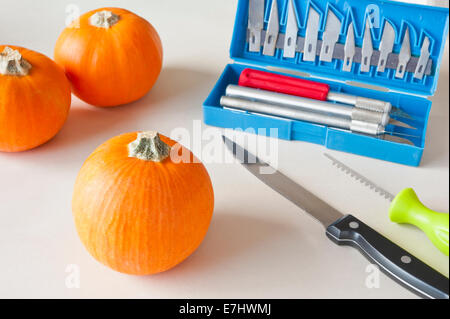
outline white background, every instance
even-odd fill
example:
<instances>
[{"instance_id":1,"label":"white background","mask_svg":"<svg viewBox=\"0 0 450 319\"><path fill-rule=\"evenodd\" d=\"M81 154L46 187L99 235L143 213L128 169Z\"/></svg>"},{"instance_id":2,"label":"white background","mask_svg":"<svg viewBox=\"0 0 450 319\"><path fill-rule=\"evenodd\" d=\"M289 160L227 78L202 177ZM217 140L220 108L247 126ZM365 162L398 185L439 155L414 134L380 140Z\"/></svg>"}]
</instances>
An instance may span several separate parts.
<instances>
[{"instance_id":1,"label":"white background","mask_svg":"<svg viewBox=\"0 0 450 319\"><path fill-rule=\"evenodd\" d=\"M52 56L53 46L67 19L66 6L71 3L78 5L82 12L105 6L124 7L148 19L158 30L164 45L164 70L152 92L138 102L118 108L99 109L74 99L67 123L53 141L34 150L16 154L0 154L0 297L53 297L76 298L82 297L163 298L243 298L247 297L288 298L336 297L367 298L412 298L416 297L383 275L378 290L365 287L367 261L355 249L338 247L326 238L322 227L292 204L258 181L238 164L207 164L215 189L216 203L212 224L203 244L191 257L173 270L155 276L137 277L117 273L96 262L85 250L77 236L71 214L71 197L75 177L85 158L102 142L124 132L153 129L167 135L177 126L192 130L193 120L202 120L201 104L230 60L228 54L237 1L225 0L149 0L105 1L90 0L64 1L12 1L0 0L0 43L24 46ZM434 247L423 233L412 227L393 224L388 219L388 202L334 168L322 154L326 151L323 147L307 143L279 141L279 169L343 212L352 213L427 263L448 276L449 260ZM414 168L338 152L327 151L392 192L397 192L406 187L413 187L426 204L437 211L449 212L449 100L448 89L449 73L447 44L438 90L434 96L425 151L421 167ZM66 288L67 266L76 264L80 271L80 289ZM433 1L447 6L449 1Z\"/></svg>"}]
</instances>

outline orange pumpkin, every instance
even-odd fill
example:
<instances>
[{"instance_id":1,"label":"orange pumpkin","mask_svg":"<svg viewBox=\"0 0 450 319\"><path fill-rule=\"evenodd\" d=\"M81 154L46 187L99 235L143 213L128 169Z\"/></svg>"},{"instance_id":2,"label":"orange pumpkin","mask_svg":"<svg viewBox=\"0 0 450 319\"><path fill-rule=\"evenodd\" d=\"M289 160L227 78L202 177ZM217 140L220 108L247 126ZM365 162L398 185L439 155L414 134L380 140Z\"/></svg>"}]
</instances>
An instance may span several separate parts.
<instances>
[{"instance_id":1,"label":"orange pumpkin","mask_svg":"<svg viewBox=\"0 0 450 319\"><path fill-rule=\"evenodd\" d=\"M203 164L196 159L190 151L166 137L153 132L123 134L113 138L98 147L87 159L80 171L75 184L72 205L75 223L80 239L92 256L102 263L117 271L129 274L143 275L159 273L174 267L188 257L199 246L207 232L213 212L214 202L213 188L208 174ZM192 161L179 161L179 151Z\"/></svg>"},{"instance_id":2,"label":"orange pumpkin","mask_svg":"<svg viewBox=\"0 0 450 319\"><path fill-rule=\"evenodd\" d=\"M149 22L129 11L117 8L101 8L84 14L63 31L57 41L54 52L55 61L63 67L71 83L74 94L84 101L92 105L103 107L115 106L132 102L144 96L154 85L160 73L162 66L162 44L157 32Z\"/></svg>"},{"instance_id":3,"label":"orange pumpkin","mask_svg":"<svg viewBox=\"0 0 450 319\"><path fill-rule=\"evenodd\" d=\"M50 59L42 54L21 47L0 45L0 151L9 152L17 152L31 149L46 142L56 135L66 121L71 101L70 84L61 68Z\"/></svg>"}]
</instances>

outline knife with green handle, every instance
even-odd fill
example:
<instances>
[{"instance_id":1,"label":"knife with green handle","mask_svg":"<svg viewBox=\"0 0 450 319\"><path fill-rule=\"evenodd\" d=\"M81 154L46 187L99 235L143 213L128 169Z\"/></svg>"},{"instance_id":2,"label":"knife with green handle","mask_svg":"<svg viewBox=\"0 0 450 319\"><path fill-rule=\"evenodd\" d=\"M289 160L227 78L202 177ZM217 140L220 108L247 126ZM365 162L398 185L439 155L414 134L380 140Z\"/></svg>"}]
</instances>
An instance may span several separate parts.
<instances>
[{"instance_id":1,"label":"knife with green handle","mask_svg":"<svg viewBox=\"0 0 450 319\"><path fill-rule=\"evenodd\" d=\"M426 207L421 203L413 189L407 188L400 192L392 201L389 212L391 221L398 223L405 223L414 225L422 230L439 250L446 255L449 256L449 214L436 212Z\"/></svg>"},{"instance_id":2,"label":"knife with green handle","mask_svg":"<svg viewBox=\"0 0 450 319\"><path fill-rule=\"evenodd\" d=\"M345 215L340 212L313 194L303 187L227 138L223 137L225 145L248 171L272 189L293 203L320 222L325 228L325 233L335 244L351 246L357 249L373 263L377 264L382 271L401 284L422 297L440 299L449 299L449 279L444 276L397 245L352 215Z\"/></svg>"},{"instance_id":3,"label":"knife with green handle","mask_svg":"<svg viewBox=\"0 0 450 319\"><path fill-rule=\"evenodd\" d=\"M435 246L445 255L449 256L449 214L436 212L426 207L421 203L413 189L409 188L405 189L395 196L380 187L368 179L328 154L324 155L333 162L336 166L378 193L391 201L391 205L389 211L391 221L404 224L411 224L421 229L428 237Z\"/></svg>"}]
</instances>

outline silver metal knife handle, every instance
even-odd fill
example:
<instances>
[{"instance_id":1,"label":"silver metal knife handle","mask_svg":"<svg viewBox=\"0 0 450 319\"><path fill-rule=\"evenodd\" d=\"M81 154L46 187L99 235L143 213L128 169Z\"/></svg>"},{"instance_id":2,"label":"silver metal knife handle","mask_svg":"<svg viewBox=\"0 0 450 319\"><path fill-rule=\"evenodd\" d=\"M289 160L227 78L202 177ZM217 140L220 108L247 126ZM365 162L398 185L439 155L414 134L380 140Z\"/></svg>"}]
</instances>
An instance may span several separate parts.
<instances>
[{"instance_id":1,"label":"silver metal knife handle","mask_svg":"<svg viewBox=\"0 0 450 319\"><path fill-rule=\"evenodd\" d=\"M220 105L224 107L273 116L282 117L288 119L304 121L352 131L355 132L376 136L384 133L384 127L378 124L366 122L340 117L327 115L319 113L305 111L298 109L282 105L278 105L255 101L246 100L239 98L223 96L220 101Z\"/></svg>"},{"instance_id":2,"label":"silver metal knife handle","mask_svg":"<svg viewBox=\"0 0 450 319\"><path fill-rule=\"evenodd\" d=\"M351 103L358 104L358 97L347 95L341 95L341 100L345 100L349 105L338 104L296 96L263 90L239 86L237 85L228 85L226 89L226 95L230 97L240 98L249 100L253 100L270 104L282 105L306 111L310 111L344 117L354 120L359 121L379 124L385 127L388 123L390 118L388 113L378 112L361 108L350 106Z\"/></svg>"},{"instance_id":3,"label":"silver metal knife handle","mask_svg":"<svg viewBox=\"0 0 450 319\"><path fill-rule=\"evenodd\" d=\"M392 106L390 102L368 98L352 95L330 91L328 95L328 99L334 101L345 104L354 105L355 107L371 111L386 113L390 113L392 109Z\"/></svg>"}]
</instances>

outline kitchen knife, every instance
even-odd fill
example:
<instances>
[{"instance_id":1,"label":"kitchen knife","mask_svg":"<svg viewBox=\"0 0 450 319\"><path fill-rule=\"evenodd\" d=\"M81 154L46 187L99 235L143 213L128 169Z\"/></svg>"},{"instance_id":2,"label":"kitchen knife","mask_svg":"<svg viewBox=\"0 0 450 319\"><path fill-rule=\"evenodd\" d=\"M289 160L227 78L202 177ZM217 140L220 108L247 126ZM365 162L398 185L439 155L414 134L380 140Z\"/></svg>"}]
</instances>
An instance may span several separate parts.
<instances>
[{"instance_id":1,"label":"kitchen knife","mask_svg":"<svg viewBox=\"0 0 450 319\"><path fill-rule=\"evenodd\" d=\"M246 169L271 188L319 221L326 229L326 235L334 242L339 245L347 245L356 248L372 262L380 266L381 270L394 279L417 294L425 298L442 299L449 299L449 280L444 276L383 236L352 215L344 215L277 170L271 168L272 175L267 169L270 165L262 161L229 139L223 136L223 140L226 146Z\"/></svg>"}]
</instances>

